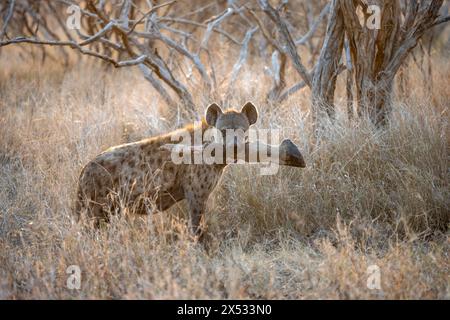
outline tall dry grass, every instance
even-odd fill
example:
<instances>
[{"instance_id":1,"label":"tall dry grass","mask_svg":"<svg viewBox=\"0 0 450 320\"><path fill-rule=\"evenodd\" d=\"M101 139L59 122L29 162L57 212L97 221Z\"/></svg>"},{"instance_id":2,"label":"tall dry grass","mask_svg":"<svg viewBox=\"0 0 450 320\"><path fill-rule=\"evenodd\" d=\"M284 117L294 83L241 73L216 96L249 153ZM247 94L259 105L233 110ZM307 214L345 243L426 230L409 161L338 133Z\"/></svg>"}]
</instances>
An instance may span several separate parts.
<instances>
[{"instance_id":1,"label":"tall dry grass","mask_svg":"<svg viewBox=\"0 0 450 320\"><path fill-rule=\"evenodd\" d=\"M362 119L348 124L341 111L335 124L331 122L313 145L308 116L309 91L304 90L281 105L269 106L261 98L270 84L268 79L262 80L249 67L243 74L232 99L226 102L227 106L237 106L250 99L260 106L259 128L279 128L299 145L305 155L308 165L307 169L283 168L275 176L260 176L258 166L229 166L209 202L207 214L207 249L191 241L185 227L186 209L184 202L164 213L132 219L117 217L104 229L92 230L76 223L71 209L79 171L88 160L109 146L172 130L186 121L176 110L168 110L139 74L125 70L118 71L92 66L65 71L56 66L34 64L20 65L10 56L2 55L0 75L0 298L12 299L131 298L297 298L301 299L358 298L400 298L450 298L449 257L450 240L448 231L450 212L448 145L449 66L436 60L435 85L432 95L422 90L420 75L412 69L410 75L411 92L407 98L397 99L391 123L381 131ZM79 265L82 271L81 290L68 290L66 268L71 265ZM367 267L375 264L381 269L381 291L367 288ZM198 92L199 112L203 111L207 99ZM342 84L338 84L338 105L343 105Z\"/></svg>"}]
</instances>

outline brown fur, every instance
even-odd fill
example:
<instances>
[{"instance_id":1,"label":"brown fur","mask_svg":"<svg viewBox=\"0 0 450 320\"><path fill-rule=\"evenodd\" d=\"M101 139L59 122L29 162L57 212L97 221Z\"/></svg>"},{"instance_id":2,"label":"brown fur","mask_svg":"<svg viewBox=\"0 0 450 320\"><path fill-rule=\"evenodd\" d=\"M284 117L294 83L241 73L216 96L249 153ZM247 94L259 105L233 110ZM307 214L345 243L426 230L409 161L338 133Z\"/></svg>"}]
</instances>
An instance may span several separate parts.
<instances>
[{"instance_id":1,"label":"brown fur","mask_svg":"<svg viewBox=\"0 0 450 320\"><path fill-rule=\"evenodd\" d=\"M208 198L220 179L225 165L221 164L208 165L204 164L174 164L171 160L171 151L160 147L164 145L174 143L171 138L177 131L167 134L113 147L108 149L97 156L84 167L79 178L77 212L81 212L84 207L88 214L97 223L101 220L108 220L108 214L117 210L111 198L118 194L121 199L126 199L126 207L133 208L136 213L147 214L151 209L148 205L148 199L153 199L157 210L164 211L182 199L187 199L191 216L191 225L193 232L197 234L201 232L200 223L205 207ZM200 128L192 125L179 130L188 131L193 138L194 130L202 130L202 134L209 127L214 126L218 129L241 129L245 131L256 121L257 114L256 109L253 105L248 103L243 107L241 112L231 110L223 113L216 104L210 106Z\"/></svg>"}]
</instances>

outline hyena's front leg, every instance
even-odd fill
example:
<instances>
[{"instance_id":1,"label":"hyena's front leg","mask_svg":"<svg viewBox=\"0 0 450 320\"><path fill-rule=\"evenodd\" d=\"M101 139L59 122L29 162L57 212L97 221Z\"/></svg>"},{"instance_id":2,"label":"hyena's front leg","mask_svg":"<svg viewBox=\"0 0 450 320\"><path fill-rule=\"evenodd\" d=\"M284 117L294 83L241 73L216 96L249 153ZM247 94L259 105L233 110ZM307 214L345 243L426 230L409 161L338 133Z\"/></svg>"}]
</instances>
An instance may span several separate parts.
<instances>
[{"instance_id":1,"label":"hyena's front leg","mask_svg":"<svg viewBox=\"0 0 450 320\"><path fill-rule=\"evenodd\" d=\"M190 184L185 189L185 197L187 201L189 209L190 217L190 226L192 233L196 236L200 238L204 230L204 226L200 224L203 215L209 195L209 191L202 189L200 185L194 185Z\"/></svg>"}]
</instances>

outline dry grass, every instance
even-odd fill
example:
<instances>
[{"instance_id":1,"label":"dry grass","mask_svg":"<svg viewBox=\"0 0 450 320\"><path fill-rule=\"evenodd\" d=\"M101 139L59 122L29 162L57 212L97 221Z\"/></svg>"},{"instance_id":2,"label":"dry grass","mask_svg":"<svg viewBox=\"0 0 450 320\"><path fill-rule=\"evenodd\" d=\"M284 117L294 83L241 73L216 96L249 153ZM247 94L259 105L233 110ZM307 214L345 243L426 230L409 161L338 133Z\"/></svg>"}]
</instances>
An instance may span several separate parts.
<instances>
[{"instance_id":1,"label":"dry grass","mask_svg":"<svg viewBox=\"0 0 450 320\"><path fill-rule=\"evenodd\" d=\"M137 74L124 70L119 72L92 67L64 72L57 67L32 65L25 68L14 64L10 59L11 66L0 71L0 298L12 299L35 298L67 299L74 298L313 298L400 298L450 298L449 265L450 238L448 233L450 199L448 153L448 90L450 69L442 63L435 74L435 88L431 99L421 91L420 78L412 73L412 94L397 103L391 124L383 130L376 130L364 120L349 124L340 118L319 139L319 146L313 149L309 123L305 115L309 92L299 94L280 106L268 106L259 101L261 118L257 126L284 128L285 134L300 145L309 166L304 170L283 167L276 176L259 176L259 167L243 166L229 167L210 201L207 215L208 233L208 250L191 241L186 233L184 204L163 213L146 218L128 219L118 217L105 229L94 231L74 223L71 207L76 183L81 168L90 158L109 146L174 129L184 121L176 112L162 108L162 103ZM237 104L256 96L261 97L269 81L254 81L251 70L247 70L230 105ZM82 290L69 290L66 286L66 267L78 264L82 271ZM369 290L366 285L368 265L379 265L381 272L381 290ZM198 93L199 110L203 110L205 97ZM2 66L9 56L3 56Z\"/></svg>"}]
</instances>

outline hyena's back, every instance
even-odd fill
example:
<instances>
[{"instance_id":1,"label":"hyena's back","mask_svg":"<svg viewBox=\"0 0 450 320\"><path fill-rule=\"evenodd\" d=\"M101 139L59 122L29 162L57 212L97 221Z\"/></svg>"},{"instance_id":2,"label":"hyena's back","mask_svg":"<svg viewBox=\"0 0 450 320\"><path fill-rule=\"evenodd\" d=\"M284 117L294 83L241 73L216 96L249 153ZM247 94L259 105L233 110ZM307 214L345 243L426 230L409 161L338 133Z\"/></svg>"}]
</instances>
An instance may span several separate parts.
<instances>
[{"instance_id":1,"label":"hyena's back","mask_svg":"<svg viewBox=\"0 0 450 320\"><path fill-rule=\"evenodd\" d=\"M82 170L79 181L76 212L80 213L85 207L89 216L96 218L107 218L108 211L112 210L114 202L112 198L116 195L127 205L134 202L140 205L135 208L140 214L144 210L142 201L149 198L156 201L162 210L179 200L181 196L179 189L178 178L183 167L174 165L171 160L171 151L160 147L170 142L170 136L161 136L154 138L146 139L141 141L117 146L104 151L88 163Z\"/></svg>"}]
</instances>

